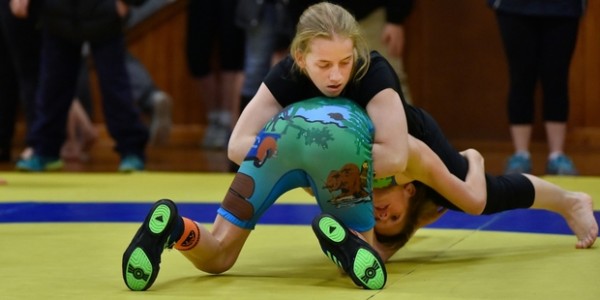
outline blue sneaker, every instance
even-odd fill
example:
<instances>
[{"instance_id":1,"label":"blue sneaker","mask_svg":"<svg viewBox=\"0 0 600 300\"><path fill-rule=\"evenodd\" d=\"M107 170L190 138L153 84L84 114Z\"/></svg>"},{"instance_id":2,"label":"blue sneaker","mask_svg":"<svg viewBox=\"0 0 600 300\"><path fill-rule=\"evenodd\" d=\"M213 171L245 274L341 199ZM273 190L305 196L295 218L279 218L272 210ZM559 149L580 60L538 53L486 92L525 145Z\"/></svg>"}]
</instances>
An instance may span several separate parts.
<instances>
[{"instance_id":1,"label":"blue sneaker","mask_svg":"<svg viewBox=\"0 0 600 300\"><path fill-rule=\"evenodd\" d=\"M507 162L505 169L504 174L511 174L532 173L532 166L530 158L526 157L522 155L515 154L515 155L510 156Z\"/></svg>"},{"instance_id":2,"label":"blue sneaker","mask_svg":"<svg viewBox=\"0 0 600 300\"><path fill-rule=\"evenodd\" d=\"M377 252L367 243L349 230L338 220L334 216L326 214L321 214L314 219L312 223L312 228L316 235L323 251L337 266L342 268L351 278L355 284L363 288L372 290L381 289L385 286L387 275L385 265Z\"/></svg>"},{"instance_id":3,"label":"blue sneaker","mask_svg":"<svg viewBox=\"0 0 600 300\"><path fill-rule=\"evenodd\" d=\"M135 155L126 155L121 161L119 167L119 172L125 172L142 171L145 169L145 165L143 161L139 156Z\"/></svg>"},{"instance_id":4,"label":"blue sneaker","mask_svg":"<svg viewBox=\"0 0 600 300\"><path fill-rule=\"evenodd\" d=\"M159 272L162 252L167 248L172 248L174 242L169 243L169 238L176 224L178 216L177 207L173 201L167 199L163 199L156 202L146 217L143 223L136 233L123 255L122 262L122 273L123 279L128 288L134 291L142 291L148 289L154 282Z\"/></svg>"},{"instance_id":5,"label":"blue sneaker","mask_svg":"<svg viewBox=\"0 0 600 300\"><path fill-rule=\"evenodd\" d=\"M572 161L567 155L561 154L555 158L548 161L546 167L546 174L553 175L579 175Z\"/></svg>"},{"instance_id":6,"label":"blue sneaker","mask_svg":"<svg viewBox=\"0 0 600 300\"><path fill-rule=\"evenodd\" d=\"M61 159L57 157L46 157L34 154L30 157L25 159L21 159L17 162L16 167L17 170L22 171L33 172L54 171L62 169L63 163Z\"/></svg>"}]
</instances>

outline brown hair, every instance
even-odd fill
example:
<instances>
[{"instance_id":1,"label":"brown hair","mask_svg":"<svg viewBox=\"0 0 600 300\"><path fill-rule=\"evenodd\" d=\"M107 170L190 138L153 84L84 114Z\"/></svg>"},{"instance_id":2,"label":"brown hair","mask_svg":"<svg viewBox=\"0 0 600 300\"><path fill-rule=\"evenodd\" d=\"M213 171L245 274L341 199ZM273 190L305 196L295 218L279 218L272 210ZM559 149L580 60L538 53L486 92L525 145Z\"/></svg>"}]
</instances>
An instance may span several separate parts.
<instances>
[{"instance_id":1,"label":"brown hair","mask_svg":"<svg viewBox=\"0 0 600 300\"><path fill-rule=\"evenodd\" d=\"M319 37L324 38L331 39L336 35L346 37L352 40L354 45L354 64L353 77L355 81L360 79L364 76L370 65L370 57L368 44L363 37L359 25L354 17L346 10L340 6L326 2L321 2L307 8L300 17L296 30L296 34L290 45L290 51L295 61L299 54L305 54L309 52L309 45L312 40ZM300 69L298 65L294 62L294 68Z\"/></svg>"},{"instance_id":2,"label":"brown hair","mask_svg":"<svg viewBox=\"0 0 600 300\"><path fill-rule=\"evenodd\" d=\"M383 235L376 232L374 233L378 241L384 246L395 251L403 247L410 239L419 228L419 221L426 216L431 213L431 209L435 207L435 205L431 199L427 197L427 190L426 186L419 182L413 182L415 189L415 194L409 199L407 211L407 219L404 223L404 225L400 232L394 235Z\"/></svg>"}]
</instances>

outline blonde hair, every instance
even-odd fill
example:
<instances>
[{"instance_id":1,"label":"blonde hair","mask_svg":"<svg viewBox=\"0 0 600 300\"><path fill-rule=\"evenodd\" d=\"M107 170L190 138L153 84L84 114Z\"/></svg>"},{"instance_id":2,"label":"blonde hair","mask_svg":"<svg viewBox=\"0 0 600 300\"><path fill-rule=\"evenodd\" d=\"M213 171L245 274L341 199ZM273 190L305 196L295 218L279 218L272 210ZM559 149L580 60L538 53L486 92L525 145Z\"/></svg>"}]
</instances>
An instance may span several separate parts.
<instances>
[{"instance_id":1,"label":"blonde hair","mask_svg":"<svg viewBox=\"0 0 600 300\"><path fill-rule=\"evenodd\" d=\"M369 48L363 36L358 23L354 17L346 10L340 6L327 2L321 2L307 8L300 17L296 30L296 34L291 43L290 52L293 56L295 61L299 54L306 54L310 51L309 46L312 40L319 37L330 39L337 35L351 39L354 45L354 54L353 75L355 82L364 76L370 65L370 59ZM300 67L294 62L294 68L300 69ZM358 66L359 60L362 64Z\"/></svg>"}]
</instances>

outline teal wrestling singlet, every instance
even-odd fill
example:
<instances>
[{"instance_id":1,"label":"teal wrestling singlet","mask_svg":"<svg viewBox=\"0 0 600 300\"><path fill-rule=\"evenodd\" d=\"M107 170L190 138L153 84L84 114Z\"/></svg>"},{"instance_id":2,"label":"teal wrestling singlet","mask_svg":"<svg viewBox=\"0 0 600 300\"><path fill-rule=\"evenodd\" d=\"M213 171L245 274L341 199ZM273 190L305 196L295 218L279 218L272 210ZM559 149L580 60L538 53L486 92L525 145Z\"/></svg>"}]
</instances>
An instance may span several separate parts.
<instances>
[{"instance_id":1,"label":"teal wrestling singlet","mask_svg":"<svg viewBox=\"0 0 600 300\"><path fill-rule=\"evenodd\" d=\"M239 169L218 213L231 222L243 228L253 229L262 214L284 193L296 187L310 187L322 211L336 216L350 228L362 232L371 229L374 225L373 209L371 200L372 184L372 150L374 127L365 110L350 100L339 98L331 98L319 97L295 103L285 108L266 124Z\"/></svg>"}]
</instances>

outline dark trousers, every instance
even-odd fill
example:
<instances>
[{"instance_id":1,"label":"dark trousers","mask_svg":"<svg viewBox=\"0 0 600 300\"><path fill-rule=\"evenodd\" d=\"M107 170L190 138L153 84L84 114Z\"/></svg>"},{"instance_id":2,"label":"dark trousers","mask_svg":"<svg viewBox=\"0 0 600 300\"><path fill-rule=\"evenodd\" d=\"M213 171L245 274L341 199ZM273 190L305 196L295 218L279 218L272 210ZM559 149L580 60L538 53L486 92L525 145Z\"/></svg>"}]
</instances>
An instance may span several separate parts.
<instances>
[{"instance_id":1,"label":"dark trousers","mask_svg":"<svg viewBox=\"0 0 600 300\"><path fill-rule=\"evenodd\" d=\"M532 124L534 116L534 93L537 82L540 81L543 92L543 121L567 122L569 110L568 87L568 78L570 65L577 38L579 18L573 17L541 17L514 15L503 13L497 13L497 18L509 66L510 88L508 99L508 113L510 124Z\"/></svg>"},{"instance_id":2,"label":"dark trousers","mask_svg":"<svg viewBox=\"0 0 600 300\"><path fill-rule=\"evenodd\" d=\"M9 158L16 118L16 112L19 95L16 74L8 53L8 48L4 34L1 30L0 33L0 157L4 160Z\"/></svg>"},{"instance_id":3,"label":"dark trousers","mask_svg":"<svg viewBox=\"0 0 600 300\"><path fill-rule=\"evenodd\" d=\"M152 96L153 92L158 91L158 90L151 75L143 64L129 52L127 52L125 61L127 71L129 75L134 103L141 109L143 113L152 113L153 109ZM88 66L84 65L80 72L77 91L76 93L78 98L86 110L91 111L91 96Z\"/></svg>"},{"instance_id":4,"label":"dark trousers","mask_svg":"<svg viewBox=\"0 0 600 300\"><path fill-rule=\"evenodd\" d=\"M76 94L77 81L81 64L81 51L82 43L66 40L45 32L42 35L42 50L40 74L40 86L36 101L36 109L37 117L33 125L32 134L35 144L34 149L35 153L44 156L58 157L61 146L65 140L66 134L65 130L69 108ZM125 54L126 48L123 36L119 36L114 38L100 42L90 42L90 48L100 85L103 113L106 125L111 136L116 142L116 150L122 157L126 155L136 155L145 158L145 148L148 138L148 129L142 122L139 111L134 104L129 77L125 67Z\"/></svg>"},{"instance_id":5,"label":"dark trousers","mask_svg":"<svg viewBox=\"0 0 600 300\"><path fill-rule=\"evenodd\" d=\"M35 27L34 18L20 19L15 18L10 11L7 1L1 1L0 6L0 149L11 148L15 124L19 107L23 107L27 125L26 144L31 145L30 131L34 116L34 105L39 73L40 39L40 33Z\"/></svg>"}]
</instances>

